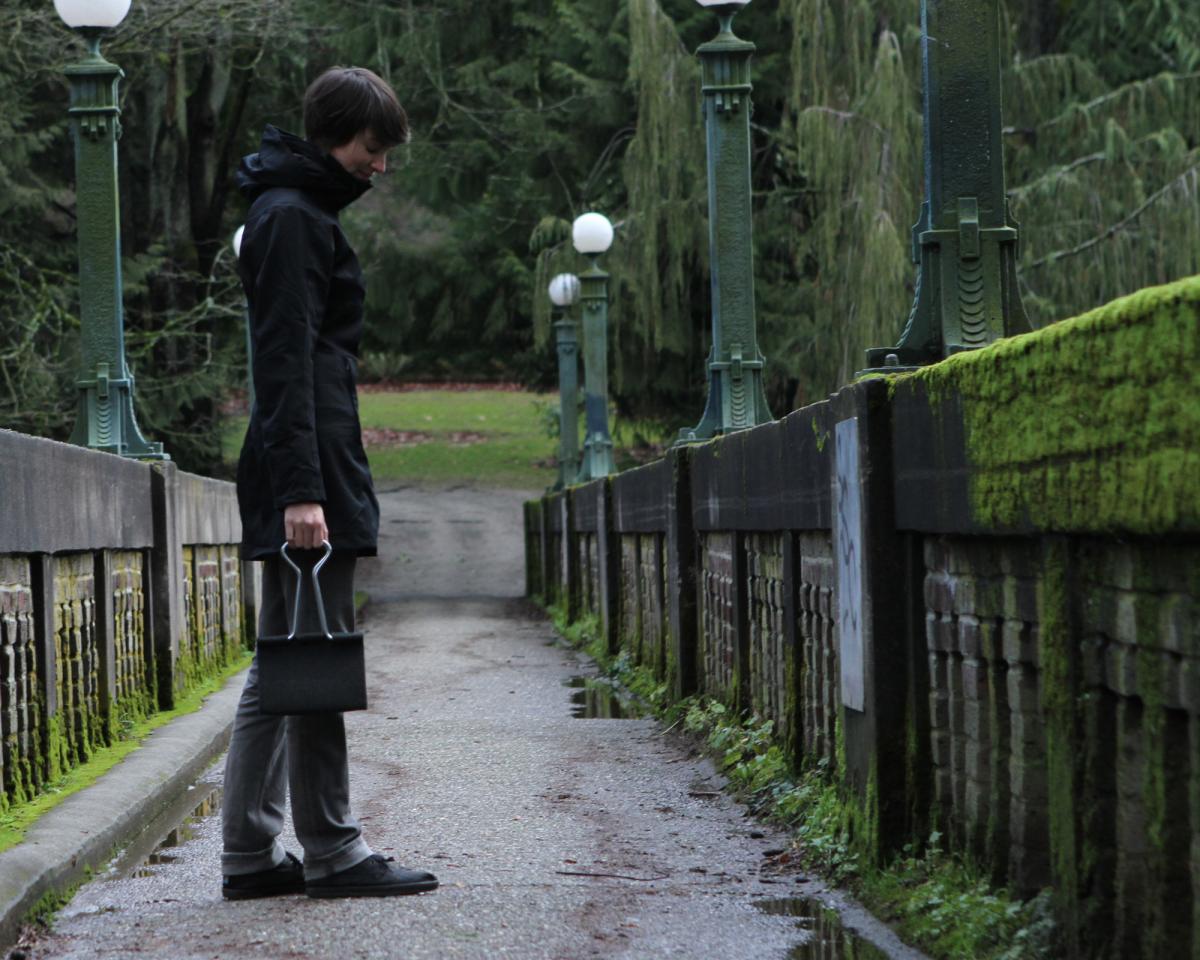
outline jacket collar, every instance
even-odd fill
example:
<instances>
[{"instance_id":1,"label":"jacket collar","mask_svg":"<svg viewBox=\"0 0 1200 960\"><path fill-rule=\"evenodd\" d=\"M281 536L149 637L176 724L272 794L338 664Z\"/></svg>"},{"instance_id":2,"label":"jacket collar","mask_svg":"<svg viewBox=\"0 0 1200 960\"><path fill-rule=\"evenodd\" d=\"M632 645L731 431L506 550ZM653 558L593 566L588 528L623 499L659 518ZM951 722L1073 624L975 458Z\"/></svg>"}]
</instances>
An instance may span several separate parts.
<instances>
[{"instance_id":1,"label":"jacket collar","mask_svg":"<svg viewBox=\"0 0 1200 960\"><path fill-rule=\"evenodd\" d=\"M355 177L343 168L337 160L310 142L269 124L265 129L258 152L244 157L237 173L238 186L250 202L266 190L275 187L289 187L309 192L322 207L335 214L369 190L370 183Z\"/></svg>"}]
</instances>

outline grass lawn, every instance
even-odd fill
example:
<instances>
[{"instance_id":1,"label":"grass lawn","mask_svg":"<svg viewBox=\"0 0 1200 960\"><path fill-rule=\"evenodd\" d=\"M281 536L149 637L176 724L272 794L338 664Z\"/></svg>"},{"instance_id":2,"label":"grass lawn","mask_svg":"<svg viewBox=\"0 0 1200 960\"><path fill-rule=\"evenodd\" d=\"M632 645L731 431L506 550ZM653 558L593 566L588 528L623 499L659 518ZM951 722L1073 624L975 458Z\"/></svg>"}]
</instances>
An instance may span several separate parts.
<instances>
[{"instance_id":1,"label":"grass lawn","mask_svg":"<svg viewBox=\"0 0 1200 960\"><path fill-rule=\"evenodd\" d=\"M485 485L539 490L554 483L556 476L555 453L558 441L546 433L544 413L557 398L522 392L491 390L465 391L434 390L387 393L360 393L360 418L367 437L367 454L377 483L418 480L434 483L470 481ZM417 431L431 435L428 442L398 445L371 442L372 430Z\"/></svg>"},{"instance_id":2,"label":"grass lawn","mask_svg":"<svg viewBox=\"0 0 1200 960\"><path fill-rule=\"evenodd\" d=\"M370 465L377 487L399 482L426 482L430 483L471 482L482 485L539 491L553 484L556 477L555 454L558 440L546 432L547 411L557 412L557 397L524 392L484 389L387 392L359 392L360 413ZM224 447L226 459L235 463L242 441L247 417L232 417L226 430Z\"/></svg>"}]
</instances>

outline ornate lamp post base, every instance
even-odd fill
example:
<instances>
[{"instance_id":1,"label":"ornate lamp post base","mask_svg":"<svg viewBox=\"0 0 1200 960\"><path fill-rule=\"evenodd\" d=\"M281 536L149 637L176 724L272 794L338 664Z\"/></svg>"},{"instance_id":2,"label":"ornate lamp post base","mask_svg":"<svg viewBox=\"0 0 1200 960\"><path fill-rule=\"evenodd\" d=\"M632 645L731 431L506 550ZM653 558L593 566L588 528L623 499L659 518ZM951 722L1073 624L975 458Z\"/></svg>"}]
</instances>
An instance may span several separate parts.
<instances>
[{"instance_id":1,"label":"ornate lamp post base","mask_svg":"<svg viewBox=\"0 0 1200 960\"><path fill-rule=\"evenodd\" d=\"M94 380L78 380L79 397L76 423L70 438L71 443L127 457L139 459L170 460L170 456L163 452L163 444L144 440L136 421L133 405L133 380L131 376L120 379L110 378L107 364L101 362L98 366Z\"/></svg>"},{"instance_id":2,"label":"ornate lamp post base","mask_svg":"<svg viewBox=\"0 0 1200 960\"><path fill-rule=\"evenodd\" d=\"M1018 226L1009 211L1005 189L1001 127L1000 26L998 0L976 0L970 3L932 3L922 0L924 107L925 202L912 234L912 258L918 269L916 296L898 345L867 350L867 372L892 373L939 361L955 353L984 347L998 339L1030 329L1016 281Z\"/></svg>"}]
</instances>

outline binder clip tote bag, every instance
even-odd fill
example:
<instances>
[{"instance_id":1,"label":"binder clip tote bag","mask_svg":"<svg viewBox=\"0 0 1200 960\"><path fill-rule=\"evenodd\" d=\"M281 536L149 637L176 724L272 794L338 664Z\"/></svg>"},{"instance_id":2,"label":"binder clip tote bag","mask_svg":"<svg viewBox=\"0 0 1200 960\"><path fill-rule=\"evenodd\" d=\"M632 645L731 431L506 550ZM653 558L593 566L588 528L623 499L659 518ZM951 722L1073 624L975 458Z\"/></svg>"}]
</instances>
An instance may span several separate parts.
<instances>
[{"instance_id":1,"label":"binder clip tote bag","mask_svg":"<svg viewBox=\"0 0 1200 960\"><path fill-rule=\"evenodd\" d=\"M332 553L332 546L324 540L324 555L311 570L311 584L315 599L321 633L297 633L304 577L300 569L288 555L286 542L281 548L281 557L296 572L297 584L290 629L287 636L258 637L257 649L260 713L275 715L289 715L340 712L367 709L363 636L361 632L332 634L329 629L319 583L319 572Z\"/></svg>"}]
</instances>

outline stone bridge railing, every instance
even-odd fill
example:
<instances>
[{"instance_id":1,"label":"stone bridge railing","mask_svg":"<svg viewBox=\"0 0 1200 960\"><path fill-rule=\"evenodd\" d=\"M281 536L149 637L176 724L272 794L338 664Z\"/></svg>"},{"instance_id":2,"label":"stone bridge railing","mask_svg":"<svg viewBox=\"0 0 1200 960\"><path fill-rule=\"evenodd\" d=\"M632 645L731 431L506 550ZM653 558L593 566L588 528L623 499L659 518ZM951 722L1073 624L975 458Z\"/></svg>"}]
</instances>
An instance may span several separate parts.
<instances>
[{"instance_id":1,"label":"stone bridge railing","mask_svg":"<svg viewBox=\"0 0 1200 960\"><path fill-rule=\"evenodd\" d=\"M577 617L596 614L611 650L623 647L682 695L700 691L770 719L798 765L826 757L856 791L882 851L923 836L934 822L998 881L1023 894L1053 887L1063 928L1077 956L1200 956L1200 353L1200 280L1138 293L1080 318L950 359L913 375L862 381L774 423L695 447L672 450L663 461L531 502L526 509L529 592Z\"/></svg>"},{"instance_id":2,"label":"stone bridge railing","mask_svg":"<svg viewBox=\"0 0 1200 960\"><path fill-rule=\"evenodd\" d=\"M255 584L238 557L240 526L233 484L183 473L170 463L152 465L0 430L0 809L34 796L63 772L120 736L121 728L174 704L178 696L237 658L254 640Z\"/></svg>"}]
</instances>

